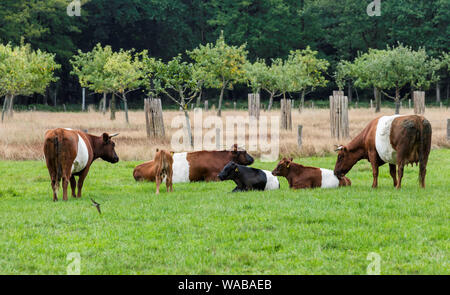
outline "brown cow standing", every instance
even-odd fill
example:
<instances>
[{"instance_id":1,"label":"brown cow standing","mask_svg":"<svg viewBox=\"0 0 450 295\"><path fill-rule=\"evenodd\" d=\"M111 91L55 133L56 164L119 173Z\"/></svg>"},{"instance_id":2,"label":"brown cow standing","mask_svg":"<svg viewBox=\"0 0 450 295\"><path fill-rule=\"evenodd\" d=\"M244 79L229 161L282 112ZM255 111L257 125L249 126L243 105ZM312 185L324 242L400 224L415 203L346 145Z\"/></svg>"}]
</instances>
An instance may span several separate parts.
<instances>
[{"instance_id":1,"label":"brown cow standing","mask_svg":"<svg viewBox=\"0 0 450 295\"><path fill-rule=\"evenodd\" d=\"M377 187L378 171L380 166L385 163L389 163L391 177L393 178L393 183L396 188L401 188L404 166L408 164L419 163L420 171L419 175L420 185L425 188L425 182L426 168L431 146L432 130L430 122L422 116L414 115L410 115L404 116L397 115L393 116L384 116L377 118L370 122L366 128L346 146L340 146L337 148L338 156L334 172L338 177L343 177L360 159L366 159L371 163L373 174L373 182L372 187ZM396 174L396 164L398 167L398 181Z\"/></svg>"},{"instance_id":2,"label":"brown cow standing","mask_svg":"<svg viewBox=\"0 0 450 295\"><path fill-rule=\"evenodd\" d=\"M84 132L68 129L57 128L57 129L48 130L45 135L44 149L44 153L48 170L50 175L54 201L58 201L57 194L60 182L62 179L63 193L63 200L67 201L67 189L69 181L71 186L72 196L75 197L75 187L78 187L77 197L80 198L82 193L82 187L91 165L93 161L99 158L111 163L117 163L119 160L114 148L116 144L110 139L119 134L109 135L105 133L101 136L96 136L88 134ZM78 180L78 184L76 183L75 176L79 176Z\"/></svg>"},{"instance_id":3,"label":"brown cow standing","mask_svg":"<svg viewBox=\"0 0 450 295\"><path fill-rule=\"evenodd\" d=\"M172 153L164 150L160 150L156 149L156 154L154 158L155 167L156 189L156 194L159 194L160 183L166 178L166 184L167 192L169 192L169 188L173 192L172 178L173 174L172 165L173 167L173 162Z\"/></svg>"},{"instance_id":4,"label":"brown cow standing","mask_svg":"<svg viewBox=\"0 0 450 295\"><path fill-rule=\"evenodd\" d=\"M293 189L316 188L334 188L342 186L351 186L351 181L346 177L339 178L335 176L332 170L313 167L309 167L294 163L292 158L283 158L272 172L273 176L284 176L288 181L289 187Z\"/></svg>"},{"instance_id":5,"label":"brown cow standing","mask_svg":"<svg viewBox=\"0 0 450 295\"><path fill-rule=\"evenodd\" d=\"M173 183L204 181L219 181L218 175L228 162L233 161L242 165L251 165L254 160L245 150L238 150L237 144L235 144L232 151L203 151L176 153L173 154ZM137 166L134 170L133 175L136 181L144 180L149 181L155 181L155 161L150 161Z\"/></svg>"}]
</instances>

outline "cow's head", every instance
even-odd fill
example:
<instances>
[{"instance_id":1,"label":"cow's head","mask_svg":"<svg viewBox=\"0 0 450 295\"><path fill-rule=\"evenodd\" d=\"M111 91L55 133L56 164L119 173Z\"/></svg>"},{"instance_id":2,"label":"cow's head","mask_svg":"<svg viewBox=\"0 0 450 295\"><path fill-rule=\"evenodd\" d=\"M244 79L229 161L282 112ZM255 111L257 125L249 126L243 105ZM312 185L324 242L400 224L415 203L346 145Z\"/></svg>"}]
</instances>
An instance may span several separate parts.
<instances>
[{"instance_id":1,"label":"cow's head","mask_svg":"<svg viewBox=\"0 0 450 295\"><path fill-rule=\"evenodd\" d=\"M239 169L236 163L232 161L230 161L222 170L219 174L218 176L220 180L230 180L235 178L239 172Z\"/></svg>"},{"instance_id":2,"label":"cow's head","mask_svg":"<svg viewBox=\"0 0 450 295\"><path fill-rule=\"evenodd\" d=\"M289 171L290 166L293 160L293 158L283 158L277 165L275 169L272 171L272 175L277 176L287 176Z\"/></svg>"},{"instance_id":3,"label":"cow's head","mask_svg":"<svg viewBox=\"0 0 450 295\"><path fill-rule=\"evenodd\" d=\"M349 150L347 146L340 145L335 148L338 153L337 159L334 170L334 174L339 178L340 178L346 175L358 160L358 157L356 153Z\"/></svg>"},{"instance_id":4,"label":"cow's head","mask_svg":"<svg viewBox=\"0 0 450 295\"><path fill-rule=\"evenodd\" d=\"M115 151L115 143L110 139L118 135L118 133L112 135L106 134L108 133L103 133L102 138L102 144L100 148L100 151L96 151L100 158L108 162L112 163L116 163L119 161L119 157L117 155Z\"/></svg>"},{"instance_id":5,"label":"cow's head","mask_svg":"<svg viewBox=\"0 0 450 295\"><path fill-rule=\"evenodd\" d=\"M238 149L238 148L237 144L234 144L232 148L232 161L238 164L247 166L253 164L254 160L252 156L251 156L244 150Z\"/></svg>"}]
</instances>

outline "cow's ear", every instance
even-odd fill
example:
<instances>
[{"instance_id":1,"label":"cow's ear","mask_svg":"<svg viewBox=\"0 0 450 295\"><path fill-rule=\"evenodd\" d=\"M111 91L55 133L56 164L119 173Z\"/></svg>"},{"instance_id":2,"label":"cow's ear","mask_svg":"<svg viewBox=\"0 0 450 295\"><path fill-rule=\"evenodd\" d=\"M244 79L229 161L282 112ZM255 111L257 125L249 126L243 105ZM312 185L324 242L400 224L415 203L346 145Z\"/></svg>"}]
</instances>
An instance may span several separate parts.
<instances>
[{"instance_id":1,"label":"cow's ear","mask_svg":"<svg viewBox=\"0 0 450 295\"><path fill-rule=\"evenodd\" d=\"M237 152L238 148L238 145L235 143L233 146L233 151L236 152Z\"/></svg>"},{"instance_id":2,"label":"cow's ear","mask_svg":"<svg viewBox=\"0 0 450 295\"><path fill-rule=\"evenodd\" d=\"M170 151L170 153L173 157L174 154L174 151Z\"/></svg>"},{"instance_id":3,"label":"cow's ear","mask_svg":"<svg viewBox=\"0 0 450 295\"><path fill-rule=\"evenodd\" d=\"M106 143L108 143L110 139L110 137L107 133L103 133L102 138L103 138L103 142Z\"/></svg>"}]
</instances>

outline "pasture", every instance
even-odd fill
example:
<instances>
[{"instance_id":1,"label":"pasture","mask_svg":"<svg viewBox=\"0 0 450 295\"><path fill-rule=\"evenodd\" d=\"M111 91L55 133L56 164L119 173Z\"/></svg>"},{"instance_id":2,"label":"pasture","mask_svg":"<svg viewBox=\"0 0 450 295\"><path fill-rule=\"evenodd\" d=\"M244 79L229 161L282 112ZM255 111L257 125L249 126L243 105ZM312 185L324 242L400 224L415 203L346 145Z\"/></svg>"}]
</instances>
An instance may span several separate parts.
<instances>
[{"instance_id":1,"label":"pasture","mask_svg":"<svg viewBox=\"0 0 450 295\"><path fill-rule=\"evenodd\" d=\"M281 191L230 193L234 186L233 182L174 184L174 193L167 194L164 187L160 195L155 197L155 183L135 183L131 174L138 161L122 161L113 166L100 160L94 163L86 180L82 199L69 198L68 202L52 202L48 173L43 160L21 161L4 160L0 162L0 274L65 274L68 263L66 259L68 252L79 252L81 257L81 274L365 274L370 261L366 257L372 251L381 256L381 274L449 274L449 228L450 149L434 150L430 154L426 190L418 189L418 168L406 167L402 190L393 189L387 166L380 167L379 189L371 189L372 175L368 162L359 162L348 175L354 186L331 190L320 189L295 191L289 190L286 179L281 179ZM335 155L295 159L299 163L333 169L335 161ZM277 164L257 162L252 166L272 170ZM103 215L99 215L90 202L91 197L101 204Z\"/></svg>"}]
</instances>

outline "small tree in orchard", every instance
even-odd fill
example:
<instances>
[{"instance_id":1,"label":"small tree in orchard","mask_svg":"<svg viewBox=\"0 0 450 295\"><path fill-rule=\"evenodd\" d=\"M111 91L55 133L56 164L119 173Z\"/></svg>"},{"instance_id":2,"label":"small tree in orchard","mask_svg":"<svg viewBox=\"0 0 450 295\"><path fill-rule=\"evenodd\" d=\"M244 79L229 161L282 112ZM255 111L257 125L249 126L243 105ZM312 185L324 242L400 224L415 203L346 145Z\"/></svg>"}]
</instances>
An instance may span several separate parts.
<instances>
[{"instance_id":1,"label":"small tree in orchard","mask_svg":"<svg viewBox=\"0 0 450 295\"><path fill-rule=\"evenodd\" d=\"M166 63L147 56L144 56L142 63L145 78L143 82L144 86L151 95L157 95L161 93L165 94L183 110L185 117L188 136L191 141L190 143L192 146L192 134L189 117L188 106L194 99L200 95L202 83L196 70L193 64L181 61L181 54Z\"/></svg>"},{"instance_id":2,"label":"small tree in orchard","mask_svg":"<svg viewBox=\"0 0 450 295\"><path fill-rule=\"evenodd\" d=\"M102 110L104 114L106 111L106 98L107 94L112 93L111 79L105 71L105 66L109 58L112 56L113 52L110 46L101 47L101 44L97 44L92 51L85 53L79 50L77 55L73 56L70 62L73 68L71 74L76 75L78 78L81 86L85 87L94 92L103 94L103 101ZM115 106L112 99L111 102L111 119L115 120Z\"/></svg>"},{"instance_id":3,"label":"small tree in orchard","mask_svg":"<svg viewBox=\"0 0 450 295\"><path fill-rule=\"evenodd\" d=\"M209 43L205 45L201 45L197 48L191 51L188 51L189 56L194 60L199 70L204 76L204 82L206 87L220 89L220 93L218 109L218 116L221 116L221 112L223 97L225 89L232 89L234 84L242 82L245 82L246 77L244 67L246 63L247 52L245 49L245 44L238 47L236 46L231 46L226 43L222 32L215 44Z\"/></svg>"},{"instance_id":4,"label":"small tree in orchard","mask_svg":"<svg viewBox=\"0 0 450 295\"><path fill-rule=\"evenodd\" d=\"M104 67L104 71L109 80L108 82L114 95L118 96L122 100L124 104L125 118L127 123L129 123L128 108L128 102L125 94L138 89L141 86L143 74L142 67L142 63L139 58L140 54L134 55L133 50L125 51L121 49L119 52L115 52L108 58Z\"/></svg>"},{"instance_id":5,"label":"small tree in orchard","mask_svg":"<svg viewBox=\"0 0 450 295\"><path fill-rule=\"evenodd\" d=\"M19 95L29 96L35 93L43 94L50 83L59 80L53 75L55 70L61 67L54 61L54 55L39 50L33 51L29 45L22 45L13 47L9 44L6 45L0 44L0 97L5 96L2 113L2 122L6 112L11 118L13 114L13 108L14 98Z\"/></svg>"},{"instance_id":6,"label":"small tree in orchard","mask_svg":"<svg viewBox=\"0 0 450 295\"><path fill-rule=\"evenodd\" d=\"M258 92L262 89L268 92L270 96L269 100L268 109L270 111L273 105L273 98L283 95L279 91L277 83L277 78L275 74L274 68L267 65L264 60L259 59L254 63L246 63L245 68L246 74L249 86L251 87L253 92Z\"/></svg>"},{"instance_id":7,"label":"small tree in orchard","mask_svg":"<svg viewBox=\"0 0 450 295\"><path fill-rule=\"evenodd\" d=\"M326 60L317 58L318 51L312 51L308 45L307 49L291 51L287 61L292 67L292 80L294 92L301 91L301 100L299 106L300 111L304 106L304 99L307 91L311 91L318 87L325 86L328 82L323 75L328 68L329 64Z\"/></svg>"}]
</instances>

